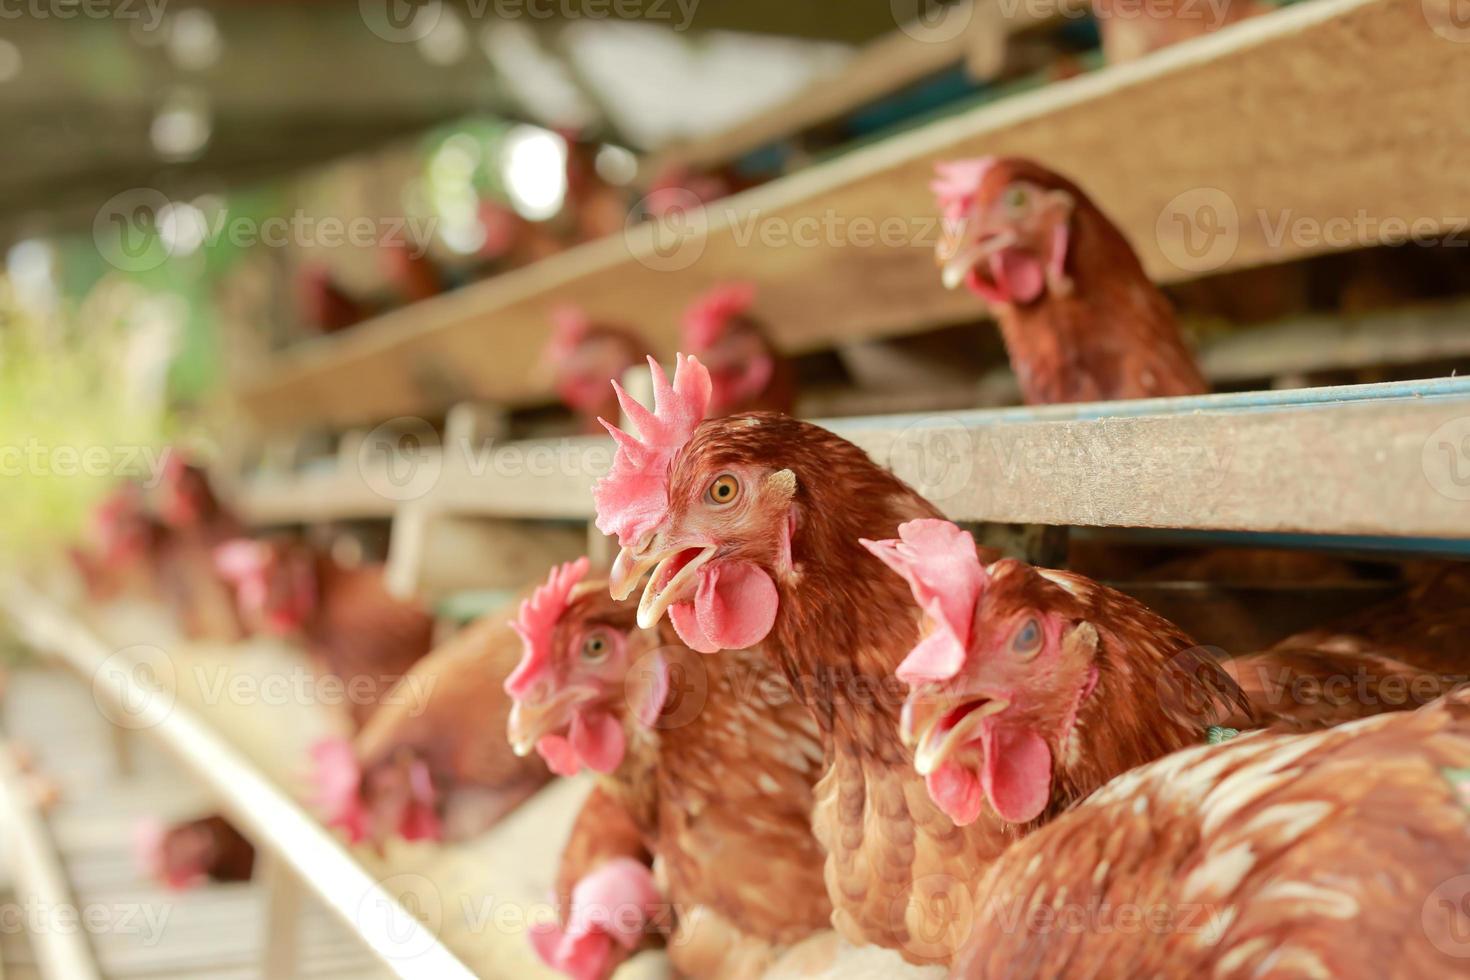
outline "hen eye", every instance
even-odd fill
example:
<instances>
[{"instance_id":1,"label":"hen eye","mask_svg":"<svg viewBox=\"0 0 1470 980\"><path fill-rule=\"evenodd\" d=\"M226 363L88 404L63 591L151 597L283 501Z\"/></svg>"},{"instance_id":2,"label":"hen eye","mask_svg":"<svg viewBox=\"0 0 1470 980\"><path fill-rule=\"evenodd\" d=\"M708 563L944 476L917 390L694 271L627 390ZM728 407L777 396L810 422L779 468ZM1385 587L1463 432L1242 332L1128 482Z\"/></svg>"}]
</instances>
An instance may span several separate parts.
<instances>
[{"instance_id":1,"label":"hen eye","mask_svg":"<svg viewBox=\"0 0 1470 980\"><path fill-rule=\"evenodd\" d=\"M711 484L707 492L708 501L717 506L722 506L730 504L738 498L740 491L740 485L736 477L730 474L725 474L716 478Z\"/></svg>"},{"instance_id":2,"label":"hen eye","mask_svg":"<svg viewBox=\"0 0 1470 980\"><path fill-rule=\"evenodd\" d=\"M606 659L610 651L611 645L605 633L598 632L587 637L584 641L581 651L581 657L585 662L594 663L599 663Z\"/></svg>"},{"instance_id":3,"label":"hen eye","mask_svg":"<svg viewBox=\"0 0 1470 980\"><path fill-rule=\"evenodd\" d=\"M1017 210L1025 206L1028 196L1025 190L1019 187L1012 187L1007 190L1005 196L1005 205L1013 210Z\"/></svg>"},{"instance_id":4,"label":"hen eye","mask_svg":"<svg viewBox=\"0 0 1470 980\"><path fill-rule=\"evenodd\" d=\"M1012 643L1013 652L1020 657L1028 659L1036 655L1039 651L1041 646L1042 634L1039 623L1034 618L1026 621L1014 636Z\"/></svg>"}]
</instances>

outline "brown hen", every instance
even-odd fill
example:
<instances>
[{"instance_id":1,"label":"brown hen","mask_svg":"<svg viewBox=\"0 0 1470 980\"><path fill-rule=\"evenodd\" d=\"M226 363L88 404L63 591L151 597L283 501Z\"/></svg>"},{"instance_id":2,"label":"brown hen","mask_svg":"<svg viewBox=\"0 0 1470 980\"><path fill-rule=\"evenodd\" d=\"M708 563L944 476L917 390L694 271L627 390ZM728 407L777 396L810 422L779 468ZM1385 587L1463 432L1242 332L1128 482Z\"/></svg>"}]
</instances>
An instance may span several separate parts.
<instances>
[{"instance_id":1,"label":"brown hen","mask_svg":"<svg viewBox=\"0 0 1470 980\"><path fill-rule=\"evenodd\" d=\"M1182 751L1117 778L1070 812L1011 848L977 885L973 899L978 927L955 964L955 977L1204 976L1232 980L1269 976L1399 978L1464 975L1467 883L1456 872L1470 865L1470 696L1462 691L1415 712L1386 714L1309 734L1251 733L1226 744Z\"/></svg>"},{"instance_id":2,"label":"brown hen","mask_svg":"<svg viewBox=\"0 0 1470 980\"><path fill-rule=\"evenodd\" d=\"M278 538L264 541L237 539L215 549L214 564L233 585L242 617L252 630L299 637L328 673L342 681L343 697L355 728L362 728L387 692L432 648L434 619L419 602L398 599L387 590L381 565L348 566L306 541Z\"/></svg>"},{"instance_id":3,"label":"brown hen","mask_svg":"<svg viewBox=\"0 0 1470 980\"><path fill-rule=\"evenodd\" d=\"M1210 389L1181 335L1173 307L1148 277L1124 235L1074 183L1025 158L985 158L941 164L934 188L944 217L945 233L937 251L946 287L965 284L985 301L996 317L1025 401L1031 405L1203 394Z\"/></svg>"},{"instance_id":4,"label":"brown hen","mask_svg":"<svg viewBox=\"0 0 1470 980\"><path fill-rule=\"evenodd\" d=\"M358 733L350 752L317 752L320 763L351 767L358 791L328 801L330 823L377 838L387 833L459 840L481 833L543 785L551 776L540 759L518 757L500 737L508 722L512 705L502 686L520 658L520 640L511 628L509 615L496 614L474 622L411 666ZM349 777L319 771L322 784L349 786Z\"/></svg>"},{"instance_id":5,"label":"brown hen","mask_svg":"<svg viewBox=\"0 0 1470 980\"><path fill-rule=\"evenodd\" d=\"M821 767L821 751L810 712L754 654L708 659L688 649L670 630L639 630L633 603L611 601L604 583L577 583L586 561L559 570L521 616L528 650L509 687L519 698L509 734L524 751L535 745L556 771L570 774L585 766L603 774L577 825L577 834L598 833L595 842L573 837L565 853L557 891L565 899L574 884L611 859L639 856L624 828L638 827L642 845L654 858L660 890L679 914L668 953L679 971L694 976L756 976L783 948L827 927L830 913L822 878L822 856L809 828L812 788ZM608 829L597 817L612 806L623 813Z\"/></svg>"}]
</instances>

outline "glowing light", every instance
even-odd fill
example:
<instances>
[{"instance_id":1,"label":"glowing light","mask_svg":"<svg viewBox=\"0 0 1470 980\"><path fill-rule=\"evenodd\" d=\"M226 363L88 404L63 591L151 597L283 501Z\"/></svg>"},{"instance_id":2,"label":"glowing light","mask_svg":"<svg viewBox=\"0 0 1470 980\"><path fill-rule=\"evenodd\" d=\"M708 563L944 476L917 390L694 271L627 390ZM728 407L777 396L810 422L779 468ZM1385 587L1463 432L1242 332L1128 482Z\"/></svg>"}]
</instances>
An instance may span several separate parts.
<instances>
[{"instance_id":1,"label":"glowing light","mask_svg":"<svg viewBox=\"0 0 1470 980\"><path fill-rule=\"evenodd\" d=\"M21 53L18 47L11 42L0 39L0 83L8 82L19 75L23 65Z\"/></svg>"},{"instance_id":2,"label":"glowing light","mask_svg":"<svg viewBox=\"0 0 1470 980\"><path fill-rule=\"evenodd\" d=\"M560 212L567 190L566 173L567 148L564 140L555 133L533 126L517 126L507 134L502 151L502 173L506 189L512 204L519 213L530 220L545 220Z\"/></svg>"},{"instance_id":3,"label":"glowing light","mask_svg":"<svg viewBox=\"0 0 1470 980\"><path fill-rule=\"evenodd\" d=\"M207 10L200 8L191 8L180 12L173 20L167 43L168 54L175 64L187 70L203 70L218 62L222 48L222 38L213 15Z\"/></svg>"},{"instance_id":4,"label":"glowing light","mask_svg":"<svg viewBox=\"0 0 1470 980\"><path fill-rule=\"evenodd\" d=\"M37 239L27 239L19 242L11 247L6 256L6 269L18 301L23 306L42 315L56 309L58 297L55 275L55 253L50 243Z\"/></svg>"},{"instance_id":5,"label":"glowing light","mask_svg":"<svg viewBox=\"0 0 1470 980\"><path fill-rule=\"evenodd\" d=\"M595 157L594 164L598 175L608 183L617 186L625 186L630 184L636 179L638 172L638 160L635 154L626 148L611 144L606 144L600 148Z\"/></svg>"},{"instance_id":6,"label":"glowing light","mask_svg":"<svg viewBox=\"0 0 1470 980\"><path fill-rule=\"evenodd\" d=\"M159 210L157 218L160 239L171 256L180 257L192 254L204 243L208 231L204 213L192 204L183 202L171 202Z\"/></svg>"},{"instance_id":7,"label":"glowing light","mask_svg":"<svg viewBox=\"0 0 1470 980\"><path fill-rule=\"evenodd\" d=\"M212 126L207 104L202 95L189 90L179 90L170 94L153 118L150 130L150 138L156 152L165 160L187 160L198 156L209 140Z\"/></svg>"},{"instance_id":8,"label":"glowing light","mask_svg":"<svg viewBox=\"0 0 1470 980\"><path fill-rule=\"evenodd\" d=\"M437 15L428 14L430 7L421 8L417 16L435 16L432 27L417 42L418 49L425 59L436 65L445 66L454 64L463 59L469 48L468 32L456 10L437 2Z\"/></svg>"}]
</instances>

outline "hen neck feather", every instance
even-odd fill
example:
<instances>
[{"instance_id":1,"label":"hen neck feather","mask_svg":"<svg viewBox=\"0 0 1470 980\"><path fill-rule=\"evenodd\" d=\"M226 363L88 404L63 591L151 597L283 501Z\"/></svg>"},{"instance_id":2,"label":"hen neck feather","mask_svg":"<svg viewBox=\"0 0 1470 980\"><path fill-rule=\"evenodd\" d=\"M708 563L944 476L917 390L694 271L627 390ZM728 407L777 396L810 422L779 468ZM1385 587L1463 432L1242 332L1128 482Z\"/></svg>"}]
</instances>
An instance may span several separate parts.
<instances>
[{"instance_id":1,"label":"hen neck feather","mask_svg":"<svg viewBox=\"0 0 1470 980\"><path fill-rule=\"evenodd\" d=\"M773 636L777 660L798 692L806 696L824 730L870 727L894 734L903 694L893 672L919 639L919 617L907 585L858 543L860 538L878 540L896 537L899 524L916 518L941 516L933 506L887 471L868 461L865 455L859 460L846 457L806 478L798 472L800 513L792 545L793 573L777 579L782 598Z\"/></svg>"},{"instance_id":2,"label":"hen neck feather","mask_svg":"<svg viewBox=\"0 0 1470 980\"><path fill-rule=\"evenodd\" d=\"M997 318L1009 355L1028 403L1054 403L1142 396L1145 392L1134 390L1140 379L1120 377L1119 365L1130 357L1156 360L1160 393L1180 394L1207 389L1183 341L1173 307L1147 276L1127 241L1093 205L1082 202L1075 211L1067 271L1073 286L1066 296L1047 291L1037 303L1005 308Z\"/></svg>"},{"instance_id":3,"label":"hen neck feather","mask_svg":"<svg viewBox=\"0 0 1470 980\"><path fill-rule=\"evenodd\" d=\"M1097 685L1079 707L1076 722L1057 761L1054 792L1046 819L1067 808L1118 775L1181 749L1203 743L1213 704L1227 710L1247 710L1243 694L1189 636L1172 623L1133 600L1102 585L1078 578L1086 610L1083 616L1098 630Z\"/></svg>"}]
</instances>

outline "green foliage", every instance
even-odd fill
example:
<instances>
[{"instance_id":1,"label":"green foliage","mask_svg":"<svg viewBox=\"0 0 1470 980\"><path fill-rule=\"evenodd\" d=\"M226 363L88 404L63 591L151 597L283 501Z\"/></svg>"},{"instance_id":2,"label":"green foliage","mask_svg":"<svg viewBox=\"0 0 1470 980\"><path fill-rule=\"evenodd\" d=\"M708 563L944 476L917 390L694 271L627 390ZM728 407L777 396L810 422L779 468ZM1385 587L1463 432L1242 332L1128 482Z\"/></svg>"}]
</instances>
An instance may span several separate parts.
<instances>
[{"instance_id":1,"label":"green foliage","mask_svg":"<svg viewBox=\"0 0 1470 980\"><path fill-rule=\"evenodd\" d=\"M114 284L98 289L73 313L39 315L20 307L7 281L0 277L0 515L0 551L8 561L28 557L74 537L83 527L92 506L123 478L152 476L166 437L167 418L159 390L165 381L170 342L163 314L136 287Z\"/></svg>"}]
</instances>

